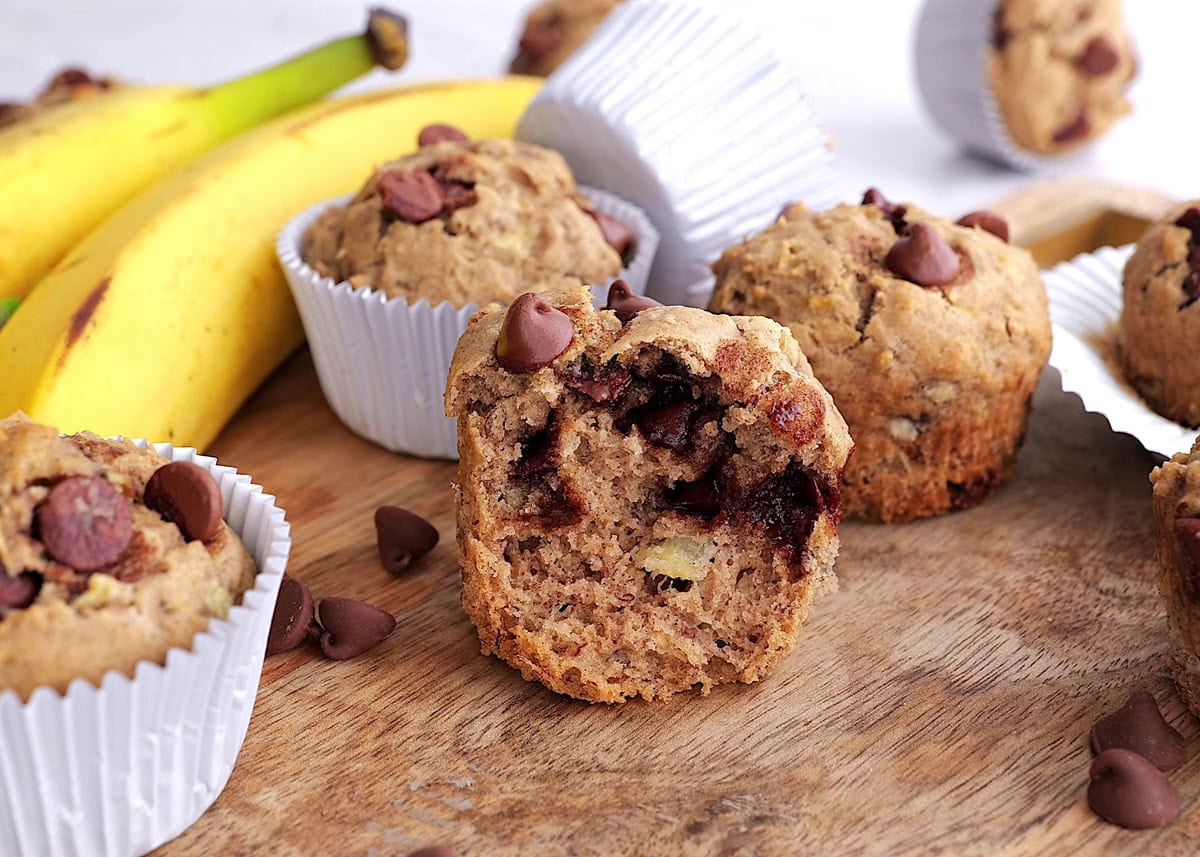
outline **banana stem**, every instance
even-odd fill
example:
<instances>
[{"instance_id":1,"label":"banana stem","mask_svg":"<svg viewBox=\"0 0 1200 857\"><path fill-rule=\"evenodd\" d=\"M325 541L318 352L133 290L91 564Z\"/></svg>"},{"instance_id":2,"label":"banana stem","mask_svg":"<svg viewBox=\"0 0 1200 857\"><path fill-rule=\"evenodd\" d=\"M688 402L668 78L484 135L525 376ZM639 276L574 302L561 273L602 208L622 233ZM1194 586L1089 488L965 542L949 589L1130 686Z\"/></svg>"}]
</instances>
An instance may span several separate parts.
<instances>
[{"instance_id":1,"label":"banana stem","mask_svg":"<svg viewBox=\"0 0 1200 857\"><path fill-rule=\"evenodd\" d=\"M371 26L366 33L334 40L277 65L248 76L222 84L204 91L203 96L210 101L212 112L226 128L238 130L248 128L276 115L311 102L364 74L373 68L379 56L376 22L380 15L387 14L389 18L402 21L399 17L377 10L371 14Z\"/></svg>"}]
</instances>

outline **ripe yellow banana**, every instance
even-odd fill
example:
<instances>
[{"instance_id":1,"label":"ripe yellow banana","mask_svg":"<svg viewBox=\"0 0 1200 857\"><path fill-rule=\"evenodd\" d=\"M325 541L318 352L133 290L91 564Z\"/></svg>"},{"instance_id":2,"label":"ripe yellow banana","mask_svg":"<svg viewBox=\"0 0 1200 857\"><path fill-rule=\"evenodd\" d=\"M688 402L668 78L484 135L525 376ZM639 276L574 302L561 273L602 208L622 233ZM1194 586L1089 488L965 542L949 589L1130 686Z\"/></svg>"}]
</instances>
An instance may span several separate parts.
<instances>
[{"instance_id":1,"label":"ripe yellow banana","mask_svg":"<svg viewBox=\"0 0 1200 857\"><path fill-rule=\"evenodd\" d=\"M19 409L66 432L89 430L206 447L249 394L302 340L303 334L293 302L273 252L274 235L291 216L319 200L357 189L375 165L415 148L419 129L436 121L457 125L473 138L511 137L518 119L542 82L537 78L515 78L406 87L315 105L252 131L218 148L133 200L78 245L37 286L0 332L0 415Z\"/></svg>"},{"instance_id":2,"label":"ripe yellow banana","mask_svg":"<svg viewBox=\"0 0 1200 857\"><path fill-rule=\"evenodd\" d=\"M373 13L366 34L335 40L263 72L207 89L172 86L117 86L106 92L46 110L0 130L0 299L22 296L73 246L119 206L158 179L216 145L265 120L312 101L372 69L376 58L390 57L394 39L404 40L403 29L396 33L398 18L380 10Z\"/></svg>"}]
</instances>

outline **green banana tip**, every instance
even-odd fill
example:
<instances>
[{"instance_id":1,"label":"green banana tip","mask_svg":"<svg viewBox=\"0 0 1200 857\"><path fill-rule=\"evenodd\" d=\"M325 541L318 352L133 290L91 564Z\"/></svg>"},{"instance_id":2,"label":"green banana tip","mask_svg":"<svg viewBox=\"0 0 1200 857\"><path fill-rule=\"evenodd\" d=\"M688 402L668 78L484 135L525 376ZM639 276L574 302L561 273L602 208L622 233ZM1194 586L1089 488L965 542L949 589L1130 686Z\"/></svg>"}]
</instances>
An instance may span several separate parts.
<instances>
[{"instance_id":1,"label":"green banana tip","mask_svg":"<svg viewBox=\"0 0 1200 857\"><path fill-rule=\"evenodd\" d=\"M408 57L408 22L403 16L382 7L376 7L369 11L368 23L366 36L376 63L386 69L393 71L398 70L406 64Z\"/></svg>"},{"instance_id":2,"label":"green banana tip","mask_svg":"<svg viewBox=\"0 0 1200 857\"><path fill-rule=\"evenodd\" d=\"M20 303L19 299L14 297L0 300L0 329L10 319Z\"/></svg>"}]
</instances>

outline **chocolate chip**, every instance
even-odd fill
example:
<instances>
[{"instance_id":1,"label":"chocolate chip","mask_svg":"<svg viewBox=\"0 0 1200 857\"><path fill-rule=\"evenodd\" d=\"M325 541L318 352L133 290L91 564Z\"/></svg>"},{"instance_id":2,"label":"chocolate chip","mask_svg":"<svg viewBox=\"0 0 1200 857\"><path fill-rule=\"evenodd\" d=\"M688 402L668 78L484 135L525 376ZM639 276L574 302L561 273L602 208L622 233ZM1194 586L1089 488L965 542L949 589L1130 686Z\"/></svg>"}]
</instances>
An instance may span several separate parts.
<instances>
[{"instance_id":1,"label":"chocolate chip","mask_svg":"<svg viewBox=\"0 0 1200 857\"><path fill-rule=\"evenodd\" d=\"M1104 37L1098 36L1091 39L1087 44L1083 54L1078 57L1075 64L1084 74L1091 76L1102 76L1111 72L1118 66L1120 59L1120 54L1115 46Z\"/></svg>"},{"instance_id":2,"label":"chocolate chip","mask_svg":"<svg viewBox=\"0 0 1200 857\"><path fill-rule=\"evenodd\" d=\"M310 590L303 582L285 574L282 580L275 610L273 615L267 643L266 654L271 655L296 648L310 636L315 624L314 605Z\"/></svg>"},{"instance_id":3,"label":"chocolate chip","mask_svg":"<svg viewBox=\"0 0 1200 857\"><path fill-rule=\"evenodd\" d=\"M1183 736L1164 719L1153 696L1145 691L1138 691L1129 696L1122 708L1099 720L1093 727L1090 734L1091 748L1097 753L1114 748L1129 750L1141 755L1162 771L1172 770L1182 764L1185 758L1185 744Z\"/></svg>"},{"instance_id":4,"label":"chocolate chip","mask_svg":"<svg viewBox=\"0 0 1200 857\"><path fill-rule=\"evenodd\" d=\"M769 538L792 555L794 560L802 557L817 517L828 508L826 493L820 489L812 476L794 464L782 473L767 478L743 491L739 490L726 505L732 507L754 524L762 524Z\"/></svg>"},{"instance_id":5,"label":"chocolate chip","mask_svg":"<svg viewBox=\"0 0 1200 857\"><path fill-rule=\"evenodd\" d=\"M422 170L413 171L391 170L380 175L379 186L383 210L406 222L417 224L433 219L441 212L444 202L444 194L439 184L429 173Z\"/></svg>"},{"instance_id":6,"label":"chocolate chip","mask_svg":"<svg viewBox=\"0 0 1200 857\"><path fill-rule=\"evenodd\" d=\"M1184 581L1187 592L1192 601L1200 603L1200 519L1194 518L1177 518L1174 523L1175 533L1185 557L1188 567L1181 571L1185 572Z\"/></svg>"},{"instance_id":7,"label":"chocolate chip","mask_svg":"<svg viewBox=\"0 0 1200 857\"><path fill-rule=\"evenodd\" d=\"M696 482L676 482L667 493L667 502L675 510L711 519L721 512L721 489L716 467Z\"/></svg>"},{"instance_id":8,"label":"chocolate chip","mask_svg":"<svg viewBox=\"0 0 1200 857\"><path fill-rule=\"evenodd\" d=\"M114 563L124 552L132 537L132 517L128 500L103 477L68 477L55 485L37 511L37 521L41 539L46 549L55 560L79 571L92 571Z\"/></svg>"},{"instance_id":9,"label":"chocolate chip","mask_svg":"<svg viewBox=\"0 0 1200 857\"><path fill-rule=\"evenodd\" d=\"M1179 227L1187 229L1191 232L1187 261L1189 269L1183 281L1182 286L1185 299L1178 309L1184 310L1200 299L1200 207L1191 207L1185 211L1175 223Z\"/></svg>"},{"instance_id":10,"label":"chocolate chip","mask_svg":"<svg viewBox=\"0 0 1200 857\"><path fill-rule=\"evenodd\" d=\"M627 323L640 312L645 309L662 306L660 302L646 296L635 295L626 281L622 279L617 279L610 285L605 309L613 311L622 323Z\"/></svg>"},{"instance_id":11,"label":"chocolate chip","mask_svg":"<svg viewBox=\"0 0 1200 857\"><path fill-rule=\"evenodd\" d=\"M549 364L569 347L574 336L574 324L567 315L551 305L544 297L529 292L518 297L507 310L496 345L496 353L499 363L510 372L527 372L539 369Z\"/></svg>"},{"instance_id":12,"label":"chocolate chip","mask_svg":"<svg viewBox=\"0 0 1200 857\"><path fill-rule=\"evenodd\" d=\"M1089 773L1090 781L1087 793L1088 804L1097 815L1114 824L1131 829L1150 829L1164 826L1178 817L1179 801L1176 791L1161 771L1137 753L1122 749L1106 749L1093 760Z\"/></svg>"},{"instance_id":13,"label":"chocolate chip","mask_svg":"<svg viewBox=\"0 0 1200 857\"><path fill-rule=\"evenodd\" d=\"M946 482L947 489L953 508L958 509L969 509L986 500L996 486L996 474L988 469L985 473L976 475L968 482Z\"/></svg>"},{"instance_id":14,"label":"chocolate chip","mask_svg":"<svg viewBox=\"0 0 1200 857\"><path fill-rule=\"evenodd\" d=\"M191 462L175 461L160 467L147 482L144 498L145 505L178 526L186 541L208 541L217 534L222 520L223 503L219 487L207 470Z\"/></svg>"},{"instance_id":15,"label":"chocolate chip","mask_svg":"<svg viewBox=\"0 0 1200 857\"><path fill-rule=\"evenodd\" d=\"M428 846L411 853L408 857L458 857L455 851L449 848L442 846Z\"/></svg>"},{"instance_id":16,"label":"chocolate chip","mask_svg":"<svg viewBox=\"0 0 1200 857\"><path fill-rule=\"evenodd\" d=\"M0 609L22 609L27 607L33 602L41 588L42 576L34 572L27 571L15 576L9 576L0 566Z\"/></svg>"},{"instance_id":17,"label":"chocolate chip","mask_svg":"<svg viewBox=\"0 0 1200 857\"><path fill-rule=\"evenodd\" d=\"M564 373L563 380L566 385L587 395L595 402L599 403L615 401L622 395L632 381L632 377L628 371L617 365L610 365L597 370Z\"/></svg>"},{"instance_id":18,"label":"chocolate chip","mask_svg":"<svg viewBox=\"0 0 1200 857\"><path fill-rule=\"evenodd\" d=\"M876 188L871 186L864 194L861 205L873 205L880 209L889 220L897 233L902 233L907 225L906 221L907 207L893 203Z\"/></svg>"},{"instance_id":19,"label":"chocolate chip","mask_svg":"<svg viewBox=\"0 0 1200 857\"><path fill-rule=\"evenodd\" d=\"M428 553L439 541L438 531L425 519L403 508L392 506L380 506L374 516L380 560L385 570L391 573L399 573L408 567L412 562Z\"/></svg>"},{"instance_id":20,"label":"chocolate chip","mask_svg":"<svg viewBox=\"0 0 1200 857\"><path fill-rule=\"evenodd\" d=\"M1174 224L1193 232L1192 242L1200 241L1200 207L1189 207Z\"/></svg>"},{"instance_id":21,"label":"chocolate chip","mask_svg":"<svg viewBox=\"0 0 1200 857\"><path fill-rule=\"evenodd\" d=\"M469 142L469 137L461 130L454 126L446 124L432 124L425 127L418 133L418 147L424 147L441 142Z\"/></svg>"},{"instance_id":22,"label":"chocolate chip","mask_svg":"<svg viewBox=\"0 0 1200 857\"><path fill-rule=\"evenodd\" d=\"M1083 107L1074 122L1059 130L1054 136L1054 142L1063 143L1074 141L1085 137L1091 132L1091 125L1086 107Z\"/></svg>"},{"instance_id":23,"label":"chocolate chip","mask_svg":"<svg viewBox=\"0 0 1200 857\"><path fill-rule=\"evenodd\" d=\"M627 263L635 247L636 235L632 228L620 221L600 211L588 210L587 213L593 218L600 228L605 240L621 257L623 262Z\"/></svg>"},{"instance_id":24,"label":"chocolate chip","mask_svg":"<svg viewBox=\"0 0 1200 857\"><path fill-rule=\"evenodd\" d=\"M965 215L957 221L958 225L966 227L977 227L992 234L1007 243L1010 235L1008 223L1003 217L990 211L982 210Z\"/></svg>"},{"instance_id":25,"label":"chocolate chip","mask_svg":"<svg viewBox=\"0 0 1200 857\"><path fill-rule=\"evenodd\" d=\"M317 609L319 622L324 630L320 638L321 649L327 657L337 660L353 658L365 652L388 636L395 629L396 621L391 614L365 602L344 598L325 598L320 601Z\"/></svg>"},{"instance_id":26,"label":"chocolate chip","mask_svg":"<svg viewBox=\"0 0 1200 857\"><path fill-rule=\"evenodd\" d=\"M960 267L957 254L933 227L925 223L914 223L909 225L905 234L899 238L886 257L885 264L890 271L900 277L924 287L942 286L953 282L959 273Z\"/></svg>"},{"instance_id":27,"label":"chocolate chip","mask_svg":"<svg viewBox=\"0 0 1200 857\"><path fill-rule=\"evenodd\" d=\"M455 180L436 179L443 195L443 205L440 213L444 215L461 208L472 206L478 202L478 195L472 183Z\"/></svg>"},{"instance_id":28,"label":"chocolate chip","mask_svg":"<svg viewBox=\"0 0 1200 857\"><path fill-rule=\"evenodd\" d=\"M635 423L641 432L651 444L674 451L682 451L692 444L691 433L693 419L699 408L699 404L693 401L680 401L662 406L651 405L636 412L633 417Z\"/></svg>"},{"instance_id":29,"label":"chocolate chip","mask_svg":"<svg viewBox=\"0 0 1200 857\"><path fill-rule=\"evenodd\" d=\"M97 82L87 71L79 68L71 67L62 70L53 77L49 84L50 90L62 87L73 88L93 84Z\"/></svg>"},{"instance_id":30,"label":"chocolate chip","mask_svg":"<svg viewBox=\"0 0 1200 857\"><path fill-rule=\"evenodd\" d=\"M545 57L557 49L562 41L562 34L559 28L551 23L544 21L529 21L526 26L519 40L519 51L530 61L535 62Z\"/></svg>"}]
</instances>

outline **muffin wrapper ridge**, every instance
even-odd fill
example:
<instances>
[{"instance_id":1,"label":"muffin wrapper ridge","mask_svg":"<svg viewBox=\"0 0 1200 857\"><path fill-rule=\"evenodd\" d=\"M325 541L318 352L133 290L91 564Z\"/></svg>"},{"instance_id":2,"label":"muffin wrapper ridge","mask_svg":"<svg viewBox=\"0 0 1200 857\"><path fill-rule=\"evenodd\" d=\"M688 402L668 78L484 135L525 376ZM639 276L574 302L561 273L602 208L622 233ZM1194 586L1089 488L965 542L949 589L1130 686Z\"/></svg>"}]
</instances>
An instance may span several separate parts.
<instances>
[{"instance_id":1,"label":"muffin wrapper ridge","mask_svg":"<svg viewBox=\"0 0 1200 857\"><path fill-rule=\"evenodd\" d=\"M388 299L384 293L368 287L356 288L320 275L300 259L300 243L305 230L328 207L347 203L353 196L345 196L310 207L287 224L278 237L277 252L298 307L325 398L339 419L357 434L393 452L457 460L456 422L444 416L443 395L455 346L479 306L473 303L457 308L447 301L433 307L426 298L412 303L402 298ZM633 260L618 276L625 279L636 294L644 294L659 235L644 212L632 204L595 188L580 186L597 210L629 225L638 236ZM609 282L592 286L593 294L601 305L606 299Z\"/></svg>"},{"instance_id":2,"label":"muffin wrapper ridge","mask_svg":"<svg viewBox=\"0 0 1200 857\"><path fill-rule=\"evenodd\" d=\"M241 537L258 566L254 584L224 620L212 620L207 630L195 636L191 649L170 649L164 665L140 662L132 679L113 671L106 674L99 688L77 678L61 696L49 688L39 688L25 704L10 690L0 697L0 855L105 855L119 857L144 854L181 834L211 806L227 783L246 734L259 683L269 627L292 543L283 510L248 477L190 449L155 443L153 448L169 460L192 461L208 470L218 480L224 500L226 521Z\"/></svg>"},{"instance_id":3,"label":"muffin wrapper ridge","mask_svg":"<svg viewBox=\"0 0 1200 857\"><path fill-rule=\"evenodd\" d=\"M1011 140L987 76L987 61L991 40L992 16L999 0L927 0L920 13L916 41L915 60L918 88L926 108L937 124L971 150L990 159L1026 172L1048 175L1058 173L1077 162L1089 147L1056 156L1047 156L1020 148Z\"/></svg>"},{"instance_id":4,"label":"muffin wrapper ridge","mask_svg":"<svg viewBox=\"0 0 1200 857\"><path fill-rule=\"evenodd\" d=\"M1196 432L1157 414L1123 377L1116 355L1115 332L1122 310L1122 280L1124 266L1134 249L1133 244L1119 248L1106 247L1089 254L1084 254L1043 273L1054 327L1054 344L1049 363L1060 372L1063 390L1079 396L1088 411L1104 416L1114 431L1131 435L1149 451L1164 458L1191 448Z\"/></svg>"},{"instance_id":5,"label":"muffin wrapper ridge","mask_svg":"<svg viewBox=\"0 0 1200 857\"><path fill-rule=\"evenodd\" d=\"M549 77L519 123L516 137L561 151L580 181L605 187L644 208L663 235L648 294L664 303L705 307L715 282L710 267L726 248L772 224L784 206L798 201L819 210L834 204L833 155L813 105L786 64L777 57L764 37L736 15L683 0L648 0L617 5L585 46Z\"/></svg>"}]
</instances>

